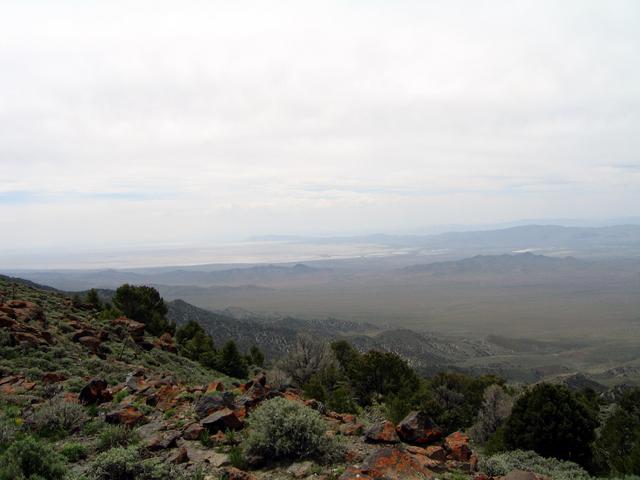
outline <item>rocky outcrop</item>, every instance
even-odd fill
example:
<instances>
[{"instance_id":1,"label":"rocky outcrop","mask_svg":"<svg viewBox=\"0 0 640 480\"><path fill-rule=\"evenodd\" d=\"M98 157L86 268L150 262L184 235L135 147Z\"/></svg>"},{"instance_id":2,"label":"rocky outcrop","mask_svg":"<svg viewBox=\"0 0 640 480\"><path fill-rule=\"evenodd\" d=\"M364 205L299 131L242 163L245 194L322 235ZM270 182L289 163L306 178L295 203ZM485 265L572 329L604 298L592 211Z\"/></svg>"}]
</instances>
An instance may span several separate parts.
<instances>
[{"instance_id":1,"label":"rocky outcrop","mask_svg":"<svg viewBox=\"0 0 640 480\"><path fill-rule=\"evenodd\" d=\"M462 462L466 462L470 460L472 453L469 444L469 437L461 432L458 431L453 433L445 438L444 445L448 453L447 458Z\"/></svg>"},{"instance_id":2,"label":"rocky outcrop","mask_svg":"<svg viewBox=\"0 0 640 480\"><path fill-rule=\"evenodd\" d=\"M412 411L397 425L397 433L402 440L407 443L421 445L431 443L441 438L442 434L442 430L424 412Z\"/></svg>"},{"instance_id":3,"label":"rocky outcrop","mask_svg":"<svg viewBox=\"0 0 640 480\"><path fill-rule=\"evenodd\" d=\"M414 455L403 449L391 447L382 448L374 452L365 459L362 466L354 466L348 467L344 473L340 476L340 480L422 480L430 478L435 478L433 472L423 465L423 463Z\"/></svg>"},{"instance_id":4,"label":"rocky outcrop","mask_svg":"<svg viewBox=\"0 0 640 480\"><path fill-rule=\"evenodd\" d=\"M373 425L364 432L365 441L372 443L397 443L400 441L393 423L387 420L388 421L379 422Z\"/></svg>"},{"instance_id":5,"label":"rocky outcrop","mask_svg":"<svg viewBox=\"0 0 640 480\"><path fill-rule=\"evenodd\" d=\"M211 433L215 433L219 431L232 430L237 430L242 428L244 423L232 409L224 408L216 412L201 420L200 424Z\"/></svg>"},{"instance_id":6,"label":"rocky outcrop","mask_svg":"<svg viewBox=\"0 0 640 480\"><path fill-rule=\"evenodd\" d=\"M112 400L112 394L107 388L107 382L102 379L93 379L82 389L78 397L79 402L86 405L104 403Z\"/></svg>"}]
</instances>

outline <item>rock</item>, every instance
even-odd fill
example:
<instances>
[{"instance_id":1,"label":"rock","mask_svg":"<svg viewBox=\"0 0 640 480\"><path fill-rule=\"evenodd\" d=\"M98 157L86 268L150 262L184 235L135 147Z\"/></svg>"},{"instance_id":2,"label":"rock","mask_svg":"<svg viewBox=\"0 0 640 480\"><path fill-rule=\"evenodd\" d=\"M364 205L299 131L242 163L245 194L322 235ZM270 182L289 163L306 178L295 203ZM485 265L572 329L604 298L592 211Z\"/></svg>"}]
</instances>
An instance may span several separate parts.
<instances>
[{"instance_id":1,"label":"rock","mask_svg":"<svg viewBox=\"0 0 640 480\"><path fill-rule=\"evenodd\" d=\"M168 462L174 464L179 464L187 462L189 459L188 451L187 451L186 447L181 447L179 450L168 458Z\"/></svg>"},{"instance_id":2,"label":"rock","mask_svg":"<svg viewBox=\"0 0 640 480\"><path fill-rule=\"evenodd\" d=\"M198 423L192 423L185 428L182 435L184 439L189 440L198 440L202 434L206 430L203 426Z\"/></svg>"},{"instance_id":3,"label":"rock","mask_svg":"<svg viewBox=\"0 0 640 480\"><path fill-rule=\"evenodd\" d=\"M138 338L142 338L144 335L145 326L143 323L130 319L126 317L119 317L112 320L111 323L114 326L119 326L124 328L134 339Z\"/></svg>"},{"instance_id":4,"label":"rock","mask_svg":"<svg viewBox=\"0 0 640 480\"><path fill-rule=\"evenodd\" d=\"M216 412L201 420L202 426L206 428L209 432L214 433L228 429L233 430L237 430L243 428L243 421L236 416L235 412L227 408L224 408Z\"/></svg>"},{"instance_id":5,"label":"rock","mask_svg":"<svg viewBox=\"0 0 640 480\"><path fill-rule=\"evenodd\" d=\"M532 472L521 470L513 470L503 477L504 480L550 480L550 477L545 476L536 474Z\"/></svg>"},{"instance_id":6,"label":"rock","mask_svg":"<svg viewBox=\"0 0 640 480\"><path fill-rule=\"evenodd\" d=\"M94 354L98 352L101 342L99 338L92 336L83 336L78 339L78 342L93 352Z\"/></svg>"},{"instance_id":7,"label":"rock","mask_svg":"<svg viewBox=\"0 0 640 480\"><path fill-rule=\"evenodd\" d=\"M311 473L312 468L314 467L314 463L310 461L304 461L302 462L297 462L292 464L287 468L286 473L296 478L303 478L307 476Z\"/></svg>"},{"instance_id":8,"label":"rock","mask_svg":"<svg viewBox=\"0 0 640 480\"><path fill-rule=\"evenodd\" d=\"M222 382L214 381L213 382L209 384L206 390L206 393L220 392L224 392L225 388L224 389L224 385Z\"/></svg>"},{"instance_id":9,"label":"rock","mask_svg":"<svg viewBox=\"0 0 640 480\"><path fill-rule=\"evenodd\" d=\"M128 390L134 393L139 392L143 390L149 386L145 383L146 376L145 375L144 369L138 369L128 374L125 380L125 385L127 386Z\"/></svg>"},{"instance_id":10,"label":"rock","mask_svg":"<svg viewBox=\"0 0 640 480\"><path fill-rule=\"evenodd\" d=\"M82 389L78 397L80 403L87 405L92 404L98 404L110 401L112 400L112 395L107 389L107 382L102 379L93 379Z\"/></svg>"},{"instance_id":11,"label":"rock","mask_svg":"<svg viewBox=\"0 0 640 480\"><path fill-rule=\"evenodd\" d=\"M256 477L252 474L238 469L234 467L227 467L224 471L222 478L226 480L256 480Z\"/></svg>"},{"instance_id":12,"label":"rock","mask_svg":"<svg viewBox=\"0 0 640 480\"><path fill-rule=\"evenodd\" d=\"M433 478L434 474L420 463L416 457L403 450L392 447L387 447L376 450L366 458L362 467L348 467L339 480L371 479L369 480L423 480L426 478Z\"/></svg>"},{"instance_id":13,"label":"rock","mask_svg":"<svg viewBox=\"0 0 640 480\"><path fill-rule=\"evenodd\" d=\"M400 438L406 443L419 444L426 444L438 440L442 435L442 431L424 412L412 411L398 424L397 431Z\"/></svg>"},{"instance_id":14,"label":"rock","mask_svg":"<svg viewBox=\"0 0 640 480\"><path fill-rule=\"evenodd\" d=\"M472 453L469 447L469 437L461 432L457 431L446 437L444 443L445 447L449 453L448 454L448 458L461 462L465 462L469 460Z\"/></svg>"},{"instance_id":15,"label":"rock","mask_svg":"<svg viewBox=\"0 0 640 480\"><path fill-rule=\"evenodd\" d=\"M67 379L67 378L64 374L55 372L48 372L43 374L42 380L44 384L53 384L61 382Z\"/></svg>"},{"instance_id":16,"label":"rock","mask_svg":"<svg viewBox=\"0 0 640 480\"><path fill-rule=\"evenodd\" d=\"M346 423L348 424L343 424L339 426L339 431L344 435L353 436L362 434L364 429L364 425L360 423Z\"/></svg>"},{"instance_id":17,"label":"rock","mask_svg":"<svg viewBox=\"0 0 640 480\"><path fill-rule=\"evenodd\" d=\"M268 389L260 383L258 382L252 384L250 388L236 401L236 405L246 407L244 408L250 409L255 406L262 401L265 400L268 392Z\"/></svg>"},{"instance_id":18,"label":"rock","mask_svg":"<svg viewBox=\"0 0 640 480\"><path fill-rule=\"evenodd\" d=\"M425 449L427 457L436 461L443 462L446 460L447 452L443 447L434 445L435 446L427 446Z\"/></svg>"},{"instance_id":19,"label":"rock","mask_svg":"<svg viewBox=\"0 0 640 480\"><path fill-rule=\"evenodd\" d=\"M225 408L234 409L234 395L230 392L225 392L220 395L204 395L198 399L195 406L195 410L198 417L201 419L221 409Z\"/></svg>"},{"instance_id":20,"label":"rock","mask_svg":"<svg viewBox=\"0 0 640 480\"><path fill-rule=\"evenodd\" d=\"M376 423L369 428L364 434L366 442L373 443L398 443L399 439L394 426L392 422L387 420L385 421Z\"/></svg>"},{"instance_id":21,"label":"rock","mask_svg":"<svg viewBox=\"0 0 640 480\"><path fill-rule=\"evenodd\" d=\"M133 426L142 423L146 420L144 415L135 406L125 406L106 414L105 419L106 423L119 424L129 426Z\"/></svg>"},{"instance_id":22,"label":"rock","mask_svg":"<svg viewBox=\"0 0 640 480\"><path fill-rule=\"evenodd\" d=\"M180 433L176 431L169 431L160 433L151 439L147 444L147 448L151 451L156 451L176 447L178 438L180 438Z\"/></svg>"},{"instance_id":23,"label":"rock","mask_svg":"<svg viewBox=\"0 0 640 480\"><path fill-rule=\"evenodd\" d=\"M228 454L215 452L211 452L207 457L208 462L214 467L219 468L225 466L231 465L230 459Z\"/></svg>"},{"instance_id":24,"label":"rock","mask_svg":"<svg viewBox=\"0 0 640 480\"><path fill-rule=\"evenodd\" d=\"M153 342L156 347L169 352L175 353L177 350L174 344L172 336L168 332L163 334Z\"/></svg>"}]
</instances>

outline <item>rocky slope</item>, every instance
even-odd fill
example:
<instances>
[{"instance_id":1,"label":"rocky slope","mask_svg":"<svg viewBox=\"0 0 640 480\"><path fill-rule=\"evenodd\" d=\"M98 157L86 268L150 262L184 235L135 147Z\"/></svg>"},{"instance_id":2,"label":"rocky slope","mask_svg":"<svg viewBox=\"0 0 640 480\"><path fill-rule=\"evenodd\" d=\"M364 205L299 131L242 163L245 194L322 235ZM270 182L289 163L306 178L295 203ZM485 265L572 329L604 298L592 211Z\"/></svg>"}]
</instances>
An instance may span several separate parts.
<instances>
[{"instance_id":1,"label":"rocky slope","mask_svg":"<svg viewBox=\"0 0 640 480\"><path fill-rule=\"evenodd\" d=\"M61 412L74 412L72 419L66 417L65 430L51 439L53 449L67 452L69 445L82 445L85 455L68 460L70 475L91 477L97 456L105 449L104 430L119 424L142 462L155 461L157 465L171 465L171 475L160 478L250 479L418 479L448 477L452 472L471 477L476 469L476 458L470 447L468 437L459 431L444 438L441 430L422 412L413 412L397 425L387 421L331 412L314 399L304 399L299 391L288 387L273 388L261 372L250 381L228 378L177 355L170 335L153 338L144 333L144 325L126 318L100 318L91 307L54 292L0 278L0 401L2 422L9 420L27 432L35 432ZM243 440L245 421L261 403L277 397L319 411L326 425L326 435L341 438L346 448L343 458L330 464L316 464L310 461L283 464L270 462L268 458L248 458L240 465L234 447Z\"/></svg>"}]
</instances>

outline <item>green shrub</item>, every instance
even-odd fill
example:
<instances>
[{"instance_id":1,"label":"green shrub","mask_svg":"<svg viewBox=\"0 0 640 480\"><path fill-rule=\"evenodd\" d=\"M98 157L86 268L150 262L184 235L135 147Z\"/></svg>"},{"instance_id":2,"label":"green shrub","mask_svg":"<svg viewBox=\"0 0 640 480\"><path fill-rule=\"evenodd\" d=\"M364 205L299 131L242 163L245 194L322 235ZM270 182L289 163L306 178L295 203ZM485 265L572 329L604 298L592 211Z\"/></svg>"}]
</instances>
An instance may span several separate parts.
<instances>
[{"instance_id":1,"label":"green shrub","mask_svg":"<svg viewBox=\"0 0 640 480\"><path fill-rule=\"evenodd\" d=\"M84 444L77 442L71 442L65 444L62 448L60 453L70 462L76 462L87 457L88 452L88 448Z\"/></svg>"},{"instance_id":2,"label":"green shrub","mask_svg":"<svg viewBox=\"0 0 640 480\"><path fill-rule=\"evenodd\" d=\"M82 430L85 435L92 435L96 434L101 431L109 425L102 420L97 418L88 421L84 425Z\"/></svg>"},{"instance_id":3,"label":"green shrub","mask_svg":"<svg viewBox=\"0 0 640 480\"><path fill-rule=\"evenodd\" d=\"M51 446L30 436L16 441L0 456L0 480L58 480L63 479L66 473L66 469L63 458L52 449Z\"/></svg>"},{"instance_id":4,"label":"green shrub","mask_svg":"<svg viewBox=\"0 0 640 480\"><path fill-rule=\"evenodd\" d=\"M248 420L248 433L245 445L249 454L275 460L280 459L295 460L309 458L313 458L319 461L328 461L340 457L342 451L342 447L335 438L330 438L325 435L327 427L319 413L303 405L280 398L276 398L262 403L251 415Z\"/></svg>"},{"instance_id":5,"label":"green shrub","mask_svg":"<svg viewBox=\"0 0 640 480\"><path fill-rule=\"evenodd\" d=\"M84 407L78 404L65 401L61 399L52 399L52 400L38 407L27 420L28 427L33 431L43 436L65 436L78 430L88 418Z\"/></svg>"},{"instance_id":6,"label":"green shrub","mask_svg":"<svg viewBox=\"0 0 640 480\"><path fill-rule=\"evenodd\" d=\"M18 426L15 419L8 416L0 417L0 450L1 450L8 446L15 440L18 430Z\"/></svg>"},{"instance_id":7,"label":"green shrub","mask_svg":"<svg viewBox=\"0 0 640 480\"><path fill-rule=\"evenodd\" d=\"M143 474L144 469L138 449L134 447L123 448L117 447L106 451L98 455L91 465L89 471L90 478L97 480L127 480L139 478Z\"/></svg>"},{"instance_id":8,"label":"green shrub","mask_svg":"<svg viewBox=\"0 0 640 480\"><path fill-rule=\"evenodd\" d=\"M126 447L139 441L139 436L134 430L122 425L106 425L100 432L99 437L98 450L103 451L111 449L115 447Z\"/></svg>"},{"instance_id":9,"label":"green shrub","mask_svg":"<svg viewBox=\"0 0 640 480\"><path fill-rule=\"evenodd\" d=\"M243 451L241 447L237 445L235 445L230 448L229 453L229 460L232 466L239 469L243 470L247 468L247 462Z\"/></svg>"},{"instance_id":10,"label":"green shrub","mask_svg":"<svg viewBox=\"0 0 640 480\"><path fill-rule=\"evenodd\" d=\"M143 460L140 451L135 447L126 447L128 448L117 447L102 453L92 462L88 471L89 480L190 480L190 476L186 475L174 466L163 462L159 459L155 458ZM202 478L201 472L196 471L195 478Z\"/></svg>"},{"instance_id":11,"label":"green shrub","mask_svg":"<svg viewBox=\"0 0 640 480\"><path fill-rule=\"evenodd\" d=\"M499 454L486 458L481 458L479 462L479 469L491 476L503 476L513 470L521 470L530 471L542 475L546 475L550 477L554 480L588 480L592 477L580 466L572 462L558 460L554 458L545 458L532 451L516 450Z\"/></svg>"}]
</instances>

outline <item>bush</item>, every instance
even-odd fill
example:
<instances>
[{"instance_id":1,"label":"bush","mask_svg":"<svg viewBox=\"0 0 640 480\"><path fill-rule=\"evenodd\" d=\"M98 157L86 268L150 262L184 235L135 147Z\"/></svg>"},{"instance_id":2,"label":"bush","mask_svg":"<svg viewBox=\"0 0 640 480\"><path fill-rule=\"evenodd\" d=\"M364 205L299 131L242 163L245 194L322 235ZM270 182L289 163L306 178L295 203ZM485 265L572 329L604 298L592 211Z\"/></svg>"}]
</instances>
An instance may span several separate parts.
<instances>
[{"instance_id":1,"label":"bush","mask_svg":"<svg viewBox=\"0 0 640 480\"><path fill-rule=\"evenodd\" d=\"M17 434L18 428L16 421L16 419L5 416L0 417L0 450L1 450L10 445L15 439Z\"/></svg>"},{"instance_id":2,"label":"bush","mask_svg":"<svg viewBox=\"0 0 640 480\"><path fill-rule=\"evenodd\" d=\"M572 462L558 460L554 458L545 458L532 451L515 450L513 451L499 454L486 458L481 458L479 462L479 469L491 476L503 476L513 470L524 470L551 477L554 480L591 480L589 474L580 466Z\"/></svg>"},{"instance_id":3,"label":"bush","mask_svg":"<svg viewBox=\"0 0 640 480\"><path fill-rule=\"evenodd\" d=\"M13 443L0 457L0 480L58 480L63 479L66 473L66 469L63 458L52 449L49 445L30 436L28 436Z\"/></svg>"},{"instance_id":4,"label":"bush","mask_svg":"<svg viewBox=\"0 0 640 480\"><path fill-rule=\"evenodd\" d=\"M121 448L123 447L117 447L102 453L92 462L88 472L89 479L94 480L182 480L188 478L174 466L163 462L159 459L153 459L143 460L139 450L135 447Z\"/></svg>"},{"instance_id":5,"label":"bush","mask_svg":"<svg viewBox=\"0 0 640 480\"><path fill-rule=\"evenodd\" d=\"M42 436L65 436L78 430L84 423L87 419L86 411L83 406L56 398L44 404L35 410L31 416L27 419L27 424L30 429Z\"/></svg>"},{"instance_id":6,"label":"bush","mask_svg":"<svg viewBox=\"0 0 640 480\"><path fill-rule=\"evenodd\" d=\"M70 442L63 446L60 453L70 462L76 462L87 457L88 451L87 447L83 444L78 442Z\"/></svg>"},{"instance_id":7,"label":"bush","mask_svg":"<svg viewBox=\"0 0 640 480\"><path fill-rule=\"evenodd\" d=\"M251 415L248 420L248 433L246 443L246 449L249 454L275 460L281 459L294 460L312 458L321 461L328 461L340 457L342 451L342 447L335 438L330 438L325 435L327 427L319 413L303 405L280 398L276 398L262 403Z\"/></svg>"},{"instance_id":8,"label":"bush","mask_svg":"<svg viewBox=\"0 0 640 480\"><path fill-rule=\"evenodd\" d=\"M505 424L504 438L507 448L514 449L532 450L543 456L572 461L585 465L591 461L591 443L594 439L597 422L594 412L578 397L564 386L558 385L540 384L535 386L515 402L511 416Z\"/></svg>"},{"instance_id":9,"label":"bush","mask_svg":"<svg viewBox=\"0 0 640 480\"><path fill-rule=\"evenodd\" d=\"M100 431L98 447L98 450L103 451L111 449L115 447L126 447L139 441L138 435L134 430L122 425L107 425Z\"/></svg>"},{"instance_id":10,"label":"bush","mask_svg":"<svg viewBox=\"0 0 640 480\"><path fill-rule=\"evenodd\" d=\"M118 447L109 450L98 455L91 465L90 471L90 478L98 480L126 480L135 479L141 476L144 471L140 456L138 449L134 447L124 448Z\"/></svg>"}]
</instances>

